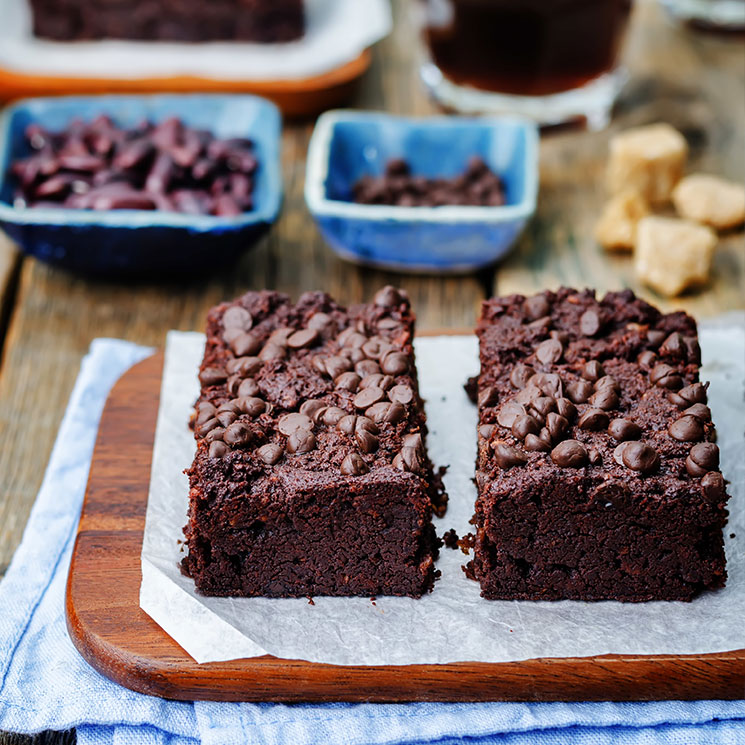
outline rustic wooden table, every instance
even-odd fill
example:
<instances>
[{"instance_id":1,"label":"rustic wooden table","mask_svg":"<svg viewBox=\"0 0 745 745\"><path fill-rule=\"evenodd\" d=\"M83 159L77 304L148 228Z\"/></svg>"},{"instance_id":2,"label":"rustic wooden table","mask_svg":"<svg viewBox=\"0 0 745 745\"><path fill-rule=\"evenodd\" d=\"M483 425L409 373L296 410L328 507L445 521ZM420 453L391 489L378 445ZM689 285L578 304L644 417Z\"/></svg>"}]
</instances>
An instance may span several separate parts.
<instances>
[{"instance_id":1,"label":"rustic wooden table","mask_svg":"<svg viewBox=\"0 0 745 745\"><path fill-rule=\"evenodd\" d=\"M324 288L344 303L370 298L375 288L391 281L409 290L422 328L472 326L480 300L495 293L532 292L565 284L596 287L600 291L628 286L664 308L682 307L700 318L745 307L745 244L742 231L723 237L717 252L712 283L704 290L669 303L636 284L628 257L607 255L592 239L592 227L603 200L602 179L609 135L628 126L666 120L682 131L691 145L690 168L718 173L741 182L745 180L745 47L741 38L698 33L671 23L653 0L640 0L636 7L625 57L631 76L610 129L597 134L569 128L547 134L541 142L541 183L538 211L511 257L500 265L473 276L454 278L401 276L359 268L336 259L318 234L303 202L304 159L313 123L287 123L283 138L285 198L282 214L271 233L235 267L206 281L187 285L124 285L83 281L22 256L0 235L0 574L2 576L19 542L82 358L94 337L117 337L158 346L168 329L200 329L208 307L248 289L275 288L295 296L308 289ZM396 1L396 31L375 49L373 63L350 106L407 114L435 113L418 80L415 36L402 0ZM75 734L42 734L34 743L71 743ZM0 734L0 744L32 742L26 738Z\"/></svg>"}]
</instances>

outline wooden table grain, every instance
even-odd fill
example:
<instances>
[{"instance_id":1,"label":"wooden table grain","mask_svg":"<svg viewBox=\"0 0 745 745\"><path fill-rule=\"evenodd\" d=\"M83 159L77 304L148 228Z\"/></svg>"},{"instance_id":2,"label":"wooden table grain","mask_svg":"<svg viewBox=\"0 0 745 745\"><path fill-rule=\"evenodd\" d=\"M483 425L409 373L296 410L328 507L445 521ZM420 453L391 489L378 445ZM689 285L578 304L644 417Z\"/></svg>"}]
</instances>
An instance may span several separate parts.
<instances>
[{"instance_id":1,"label":"wooden table grain","mask_svg":"<svg viewBox=\"0 0 745 745\"><path fill-rule=\"evenodd\" d=\"M0 577L4 572L21 537L81 360L93 338L105 335L158 346L168 329L200 329L208 306L248 289L275 288L295 296L308 289L325 288L343 302L361 301L387 281L409 290L422 328L472 326L481 300L492 293L531 292L564 284L611 289L628 286L664 308L683 307L701 318L745 307L745 245L742 230L723 237L717 250L712 283L702 291L668 302L635 282L628 256L608 255L592 239L592 228L603 199L602 176L610 134L641 122L668 121L685 133L691 147L690 169L702 169L745 182L745 46L740 38L695 32L669 21L654 0L638 1L624 58L631 76L609 130L595 134L571 127L546 134L541 141L541 188L537 213L511 256L502 264L473 276L454 278L403 276L356 267L338 260L324 243L305 208L302 194L306 151L313 122L288 122L283 133L284 206L280 218L270 233L234 267L198 284L136 285L84 281L21 256L0 234ZM436 113L418 81L418 47L405 0L394 1L395 32L374 50L374 62L349 105L404 114ZM32 742L53 745L74 741L74 734L44 734ZM0 733L0 745L28 743L30 739Z\"/></svg>"}]
</instances>

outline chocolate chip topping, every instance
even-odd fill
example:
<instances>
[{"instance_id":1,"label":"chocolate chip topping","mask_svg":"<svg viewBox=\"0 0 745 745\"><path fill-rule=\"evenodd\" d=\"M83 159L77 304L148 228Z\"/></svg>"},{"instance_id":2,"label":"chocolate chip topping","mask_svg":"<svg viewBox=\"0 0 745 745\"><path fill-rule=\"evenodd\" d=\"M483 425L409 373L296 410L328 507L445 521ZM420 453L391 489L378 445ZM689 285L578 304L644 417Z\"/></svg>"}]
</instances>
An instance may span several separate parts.
<instances>
[{"instance_id":1,"label":"chocolate chip topping","mask_svg":"<svg viewBox=\"0 0 745 745\"><path fill-rule=\"evenodd\" d=\"M232 447L239 447L248 444L252 438L252 434L250 429L246 423L240 421L236 421L224 430L225 432L223 438L224 442Z\"/></svg>"},{"instance_id":2,"label":"chocolate chip topping","mask_svg":"<svg viewBox=\"0 0 745 745\"><path fill-rule=\"evenodd\" d=\"M374 360L364 359L357 362L355 365L354 371L362 378L368 377L374 375L380 375L381 371L380 366Z\"/></svg>"},{"instance_id":3,"label":"chocolate chip topping","mask_svg":"<svg viewBox=\"0 0 745 745\"><path fill-rule=\"evenodd\" d=\"M688 415L695 416L703 422L711 422L711 412L708 406L699 402L689 407L683 411L683 415Z\"/></svg>"},{"instance_id":4,"label":"chocolate chip topping","mask_svg":"<svg viewBox=\"0 0 745 745\"><path fill-rule=\"evenodd\" d=\"M677 390L683 387L683 379L678 370L664 363L659 363L654 367L650 373L650 381L655 385L672 390Z\"/></svg>"},{"instance_id":5,"label":"chocolate chip topping","mask_svg":"<svg viewBox=\"0 0 745 745\"><path fill-rule=\"evenodd\" d=\"M676 440L683 442L692 442L703 439L704 433L704 428L702 422L698 417L690 415L684 415L671 423L668 429L669 434Z\"/></svg>"},{"instance_id":6,"label":"chocolate chip topping","mask_svg":"<svg viewBox=\"0 0 745 745\"><path fill-rule=\"evenodd\" d=\"M548 300L544 294L538 294L533 296L526 298L523 304L524 310L528 318L532 321L548 316L550 312L550 305Z\"/></svg>"},{"instance_id":7,"label":"chocolate chip topping","mask_svg":"<svg viewBox=\"0 0 745 745\"><path fill-rule=\"evenodd\" d=\"M619 403L619 399L618 395L612 387L608 386L600 388L587 400L593 407L607 411L616 408Z\"/></svg>"},{"instance_id":8,"label":"chocolate chip topping","mask_svg":"<svg viewBox=\"0 0 745 745\"><path fill-rule=\"evenodd\" d=\"M295 332L288 337L287 338L287 346L293 349L299 349L311 347L319 340L320 336L318 330L311 328L307 328Z\"/></svg>"},{"instance_id":9,"label":"chocolate chip topping","mask_svg":"<svg viewBox=\"0 0 745 745\"><path fill-rule=\"evenodd\" d=\"M273 443L267 443L259 448L256 452L259 458L267 465L274 465L281 459L284 453L284 449L280 445Z\"/></svg>"},{"instance_id":10,"label":"chocolate chip topping","mask_svg":"<svg viewBox=\"0 0 745 745\"><path fill-rule=\"evenodd\" d=\"M649 329L647 333L647 339L650 345L655 349L659 347L662 343L666 337L666 332L661 330L653 329Z\"/></svg>"},{"instance_id":11,"label":"chocolate chip topping","mask_svg":"<svg viewBox=\"0 0 745 745\"><path fill-rule=\"evenodd\" d=\"M518 418L526 414L526 410L523 405L514 401L508 401L500 407L497 413L497 422L502 426L506 428L511 428L516 420Z\"/></svg>"},{"instance_id":12,"label":"chocolate chip topping","mask_svg":"<svg viewBox=\"0 0 745 745\"><path fill-rule=\"evenodd\" d=\"M539 422L533 417L527 414L523 414L515 418L511 428L513 434L517 438L522 440L529 434L533 434L537 435L541 428Z\"/></svg>"},{"instance_id":13,"label":"chocolate chip topping","mask_svg":"<svg viewBox=\"0 0 745 745\"><path fill-rule=\"evenodd\" d=\"M338 423L347 413L346 411L338 407L331 406L329 407L325 407L322 411L317 413L324 425L331 426L336 426Z\"/></svg>"},{"instance_id":14,"label":"chocolate chip topping","mask_svg":"<svg viewBox=\"0 0 745 745\"><path fill-rule=\"evenodd\" d=\"M581 333L585 336L592 337L597 334L601 327L601 321L599 313L596 310L588 309L580 316L579 323Z\"/></svg>"},{"instance_id":15,"label":"chocolate chip topping","mask_svg":"<svg viewBox=\"0 0 745 745\"><path fill-rule=\"evenodd\" d=\"M548 452L551 448L551 444L548 442L533 434L529 434L525 437L524 444L526 450L537 452Z\"/></svg>"},{"instance_id":16,"label":"chocolate chip topping","mask_svg":"<svg viewBox=\"0 0 745 745\"><path fill-rule=\"evenodd\" d=\"M530 407L533 411L544 419L548 414L557 410L557 403L555 399L547 396L540 396L531 401Z\"/></svg>"},{"instance_id":17,"label":"chocolate chip topping","mask_svg":"<svg viewBox=\"0 0 745 745\"><path fill-rule=\"evenodd\" d=\"M341 356L330 356L323 361L324 372L333 379L335 379L344 372L350 371L352 369L353 365L351 361L345 357Z\"/></svg>"},{"instance_id":18,"label":"chocolate chip topping","mask_svg":"<svg viewBox=\"0 0 745 745\"><path fill-rule=\"evenodd\" d=\"M210 458L221 458L229 452L229 448L224 442L220 441L214 441L210 444L208 454Z\"/></svg>"},{"instance_id":19,"label":"chocolate chip topping","mask_svg":"<svg viewBox=\"0 0 745 745\"><path fill-rule=\"evenodd\" d=\"M284 359L287 355L285 346L272 342L267 342L260 351L258 356L260 360L265 362Z\"/></svg>"},{"instance_id":20,"label":"chocolate chip topping","mask_svg":"<svg viewBox=\"0 0 745 745\"><path fill-rule=\"evenodd\" d=\"M478 407L486 407L494 405L498 400L499 397L497 389L491 386L487 386L479 390L478 397Z\"/></svg>"},{"instance_id":21,"label":"chocolate chip topping","mask_svg":"<svg viewBox=\"0 0 745 745\"><path fill-rule=\"evenodd\" d=\"M382 359L381 368L384 373L394 376L402 375L408 372L409 368L409 360L408 356L400 352L390 352Z\"/></svg>"},{"instance_id":22,"label":"chocolate chip topping","mask_svg":"<svg viewBox=\"0 0 745 745\"><path fill-rule=\"evenodd\" d=\"M236 393L236 397L255 397L259 392L259 387L256 381L252 378L247 378L242 380L238 386Z\"/></svg>"},{"instance_id":23,"label":"chocolate chip topping","mask_svg":"<svg viewBox=\"0 0 745 745\"><path fill-rule=\"evenodd\" d=\"M345 475L354 476L361 475L367 473L369 469L363 458L357 453L349 453L343 460L340 467L341 473Z\"/></svg>"},{"instance_id":24,"label":"chocolate chip topping","mask_svg":"<svg viewBox=\"0 0 745 745\"><path fill-rule=\"evenodd\" d=\"M277 430L288 437L300 430L311 431L313 427L312 420L306 414L298 413L288 413L279 418L277 425Z\"/></svg>"},{"instance_id":25,"label":"chocolate chip topping","mask_svg":"<svg viewBox=\"0 0 745 745\"><path fill-rule=\"evenodd\" d=\"M566 387L566 393L568 398L575 404L579 404L586 403L595 390L593 385L589 381L583 380L577 380L569 383Z\"/></svg>"},{"instance_id":26,"label":"chocolate chip topping","mask_svg":"<svg viewBox=\"0 0 745 745\"><path fill-rule=\"evenodd\" d=\"M402 296L399 290L388 284L377 292L374 297L374 303L379 306L384 307L393 307L397 306L403 302Z\"/></svg>"},{"instance_id":27,"label":"chocolate chip topping","mask_svg":"<svg viewBox=\"0 0 745 745\"><path fill-rule=\"evenodd\" d=\"M640 439L642 433L641 429L638 425L626 418L616 418L609 423L608 428L608 434L616 440L620 442L631 440L636 440Z\"/></svg>"},{"instance_id":28,"label":"chocolate chip topping","mask_svg":"<svg viewBox=\"0 0 745 745\"><path fill-rule=\"evenodd\" d=\"M262 367L262 362L258 357L252 356L233 358L226 363L226 371L231 374L236 374L242 377L249 377L259 372Z\"/></svg>"},{"instance_id":29,"label":"chocolate chip topping","mask_svg":"<svg viewBox=\"0 0 745 745\"><path fill-rule=\"evenodd\" d=\"M230 346L235 355L239 357L254 355L261 349L261 341L255 334L248 332L240 332L231 342Z\"/></svg>"},{"instance_id":30,"label":"chocolate chip topping","mask_svg":"<svg viewBox=\"0 0 745 745\"><path fill-rule=\"evenodd\" d=\"M382 401L373 405L365 411L365 415L378 424L385 422L392 423L396 423L404 419L406 415L406 410L404 406L398 403Z\"/></svg>"},{"instance_id":31,"label":"chocolate chip topping","mask_svg":"<svg viewBox=\"0 0 745 745\"><path fill-rule=\"evenodd\" d=\"M551 438L551 441L555 443L562 439L569 426L569 422L562 416L551 411L546 418L546 428Z\"/></svg>"},{"instance_id":32,"label":"chocolate chip topping","mask_svg":"<svg viewBox=\"0 0 745 745\"><path fill-rule=\"evenodd\" d=\"M686 469L691 476L700 477L710 471L716 471L719 467L719 449L716 444L709 442L701 442L693 446L686 459Z\"/></svg>"},{"instance_id":33,"label":"chocolate chip topping","mask_svg":"<svg viewBox=\"0 0 745 745\"><path fill-rule=\"evenodd\" d=\"M645 474L650 473L658 468L660 460L657 451L652 447L646 443L637 441L627 441L618 445L614 451L614 458L616 462L632 470L640 472Z\"/></svg>"},{"instance_id":34,"label":"chocolate chip topping","mask_svg":"<svg viewBox=\"0 0 745 745\"><path fill-rule=\"evenodd\" d=\"M609 416L606 411L598 408L589 408L581 414L577 423L578 428L582 430L595 431L605 430L609 425Z\"/></svg>"},{"instance_id":35,"label":"chocolate chip topping","mask_svg":"<svg viewBox=\"0 0 745 745\"><path fill-rule=\"evenodd\" d=\"M355 395L353 402L356 408L361 409L366 409L379 402L385 398L385 393L382 389L375 387L371 387L362 390Z\"/></svg>"},{"instance_id":36,"label":"chocolate chip topping","mask_svg":"<svg viewBox=\"0 0 745 745\"><path fill-rule=\"evenodd\" d=\"M638 355L637 361L640 366L644 369L651 369L656 363L657 359L657 355L653 351L649 350L645 350Z\"/></svg>"},{"instance_id":37,"label":"chocolate chip topping","mask_svg":"<svg viewBox=\"0 0 745 745\"><path fill-rule=\"evenodd\" d=\"M411 403L414 397L414 391L410 386L403 384L392 386L388 392L388 397L390 401L399 403L405 405Z\"/></svg>"},{"instance_id":38,"label":"chocolate chip topping","mask_svg":"<svg viewBox=\"0 0 745 745\"><path fill-rule=\"evenodd\" d=\"M354 436L360 449L363 453L372 453L376 451L379 445L379 441L376 435L364 429L357 429Z\"/></svg>"},{"instance_id":39,"label":"chocolate chip topping","mask_svg":"<svg viewBox=\"0 0 745 745\"><path fill-rule=\"evenodd\" d=\"M251 329L253 325L253 319L249 311L240 306L231 306L224 312L222 319L224 329L236 328L242 331L247 331Z\"/></svg>"},{"instance_id":40,"label":"chocolate chip topping","mask_svg":"<svg viewBox=\"0 0 745 745\"><path fill-rule=\"evenodd\" d=\"M708 384L703 384L699 382L684 387L677 392L678 396L683 399L686 403L691 405L695 403L707 403L708 398L707 393Z\"/></svg>"},{"instance_id":41,"label":"chocolate chip topping","mask_svg":"<svg viewBox=\"0 0 745 745\"><path fill-rule=\"evenodd\" d=\"M567 398L563 397L558 397L556 401L558 413L565 417L570 422L576 418L577 414L576 406Z\"/></svg>"},{"instance_id":42,"label":"chocolate chip topping","mask_svg":"<svg viewBox=\"0 0 745 745\"><path fill-rule=\"evenodd\" d=\"M212 386L219 385L227 380L227 372L223 369L215 367L207 367L200 371L199 376L200 383L205 386Z\"/></svg>"},{"instance_id":43,"label":"chocolate chip topping","mask_svg":"<svg viewBox=\"0 0 745 745\"><path fill-rule=\"evenodd\" d=\"M715 500L721 499L725 494L725 487L723 475L716 471L705 473L701 480L701 485L705 495L710 499Z\"/></svg>"},{"instance_id":44,"label":"chocolate chip topping","mask_svg":"<svg viewBox=\"0 0 745 745\"><path fill-rule=\"evenodd\" d=\"M494 452L494 458L498 466L504 470L508 470L513 467L520 466L524 466L527 462L527 457L516 448L502 441L496 441L490 444Z\"/></svg>"},{"instance_id":45,"label":"chocolate chip topping","mask_svg":"<svg viewBox=\"0 0 745 745\"><path fill-rule=\"evenodd\" d=\"M535 351L536 358L543 364L549 366L554 364L560 360L563 354L563 346L561 342L555 339L547 339L539 344Z\"/></svg>"},{"instance_id":46,"label":"chocolate chip topping","mask_svg":"<svg viewBox=\"0 0 745 745\"><path fill-rule=\"evenodd\" d=\"M353 393L357 391L362 378L356 373L351 371L343 373L335 379L334 383L336 390L344 390Z\"/></svg>"},{"instance_id":47,"label":"chocolate chip topping","mask_svg":"<svg viewBox=\"0 0 745 745\"><path fill-rule=\"evenodd\" d=\"M581 372L581 376L585 379L594 382L601 378L605 374L601 363L596 360L590 360L583 365Z\"/></svg>"},{"instance_id":48,"label":"chocolate chip topping","mask_svg":"<svg viewBox=\"0 0 745 745\"><path fill-rule=\"evenodd\" d=\"M393 460L393 466L398 469L406 472L421 473L423 466L423 462L420 452L415 448L407 447L403 447Z\"/></svg>"},{"instance_id":49,"label":"chocolate chip topping","mask_svg":"<svg viewBox=\"0 0 745 745\"><path fill-rule=\"evenodd\" d=\"M309 452L315 448L316 444L316 437L309 429L297 428L288 436L287 447L288 452L300 454Z\"/></svg>"},{"instance_id":50,"label":"chocolate chip topping","mask_svg":"<svg viewBox=\"0 0 745 745\"><path fill-rule=\"evenodd\" d=\"M553 449L550 456L553 462L560 467L579 468L584 466L587 462L588 458L588 452L584 445L576 440L569 439L562 442L557 445Z\"/></svg>"},{"instance_id":51,"label":"chocolate chip topping","mask_svg":"<svg viewBox=\"0 0 745 745\"><path fill-rule=\"evenodd\" d=\"M519 363L513 367L510 376L510 381L513 387L517 389L524 389L528 381L534 374L534 370L530 367L521 363Z\"/></svg>"}]
</instances>

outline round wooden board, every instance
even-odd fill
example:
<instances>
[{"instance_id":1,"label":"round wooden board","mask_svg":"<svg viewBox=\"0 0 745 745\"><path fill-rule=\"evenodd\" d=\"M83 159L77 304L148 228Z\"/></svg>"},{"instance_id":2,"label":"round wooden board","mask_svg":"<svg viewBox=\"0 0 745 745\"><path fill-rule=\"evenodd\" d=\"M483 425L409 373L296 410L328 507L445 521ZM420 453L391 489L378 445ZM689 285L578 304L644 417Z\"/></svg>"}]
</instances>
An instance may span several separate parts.
<instances>
[{"instance_id":1,"label":"round wooden board","mask_svg":"<svg viewBox=\"0 0 745 745\"><path fill-rule=\"evenodd\" d=\"M315 702L347 701L352 702L460 701L736 699L745 695L745 650L698 656L608 656L588 658L540 659L501 664L465 663L392 667L336 666L280 659L271 656L199 665L139 608L140 558L163 361L161 352L132 367L114 386L102 416L68 579L66 602L67 626L74 645L92 666L119 684L144 693L180 700Z\"/></svg>"},{"instance_id":2,"label":"round wooden board","mask_svg":"<svg viewBox=\"0 0 745 745\"><path fill-rule=\"evenodd\" d=\"M364 50L357 58L335 69L317 76L295 80L258 81L244 80L223 80L185 76L160 78L132 79L105 79L93 77L64 77L23 74L0 68L0 99L9 100L23 97L55 95L130 93L191 93L195 92L214 93L248 93L263 96L273 101L287 117L304 117L314 115L339 104L349 97L357 81L370 65L372 56L369 50Z\"/></svg>"}]
</instances>

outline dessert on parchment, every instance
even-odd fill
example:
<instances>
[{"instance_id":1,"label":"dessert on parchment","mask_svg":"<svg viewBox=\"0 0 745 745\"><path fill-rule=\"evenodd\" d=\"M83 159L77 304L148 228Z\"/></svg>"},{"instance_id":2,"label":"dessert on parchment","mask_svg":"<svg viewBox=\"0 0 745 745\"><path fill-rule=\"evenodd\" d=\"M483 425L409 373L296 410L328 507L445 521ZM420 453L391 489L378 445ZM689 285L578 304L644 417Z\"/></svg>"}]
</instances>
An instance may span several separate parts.
<instances>
[{"instance_id":1,"label":"dessert on parchment","mask_svg":"<svg viewBox=\"0 0 745 745\"><path fill-rule=\"evenodd\" d=\"M198 448L190 470L189 518L185 531L188 554L182 565L202 595L291 597L320 595L359 596L394 595L419 597L433 588L439 543L431 521L432 513L443 514L446 502L441 482L427 455L425 414L418 390L413 348L414 318L406 293L389 286L376 293L373 303L344 308L322 292L307 292L295 303L278 292L252 292L208 312L206 349L199 373L201 388L193 424Z\"/></svg>"},{"instance_id":2,"label":"dessert on parchment","mask_svg":"<svg viewBox=\"0 0 745 745\"><path fill-rule=\"evenodd\" d=\"M683 311L664 315L628 290L597 299L593 290L562 289L529 297L514 295L485 301L478 327L481 367L478 383L479 424L474 558L466 571L480 582L483 596L490 599L689 600L702 591L723 586L726 578L722 531L727 519L725 482L719 470L719 454L707 399L707 384L699 380L700 353L695 321Z\"/></svg>"}]
</instances>

